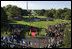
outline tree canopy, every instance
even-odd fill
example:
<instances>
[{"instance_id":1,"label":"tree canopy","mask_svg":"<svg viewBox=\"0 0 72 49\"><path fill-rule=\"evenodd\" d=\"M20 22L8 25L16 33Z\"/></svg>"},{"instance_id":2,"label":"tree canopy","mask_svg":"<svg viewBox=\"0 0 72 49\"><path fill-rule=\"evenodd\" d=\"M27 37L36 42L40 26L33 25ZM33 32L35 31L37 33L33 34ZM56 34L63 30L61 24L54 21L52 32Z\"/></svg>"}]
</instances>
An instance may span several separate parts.
<instances>
[{"instance_id":1,"label":"tree canopy","mask_svg":"<svg viewBox=\"0 0 72 49\"><path fill-rule=\"evenodd\" d=\"M1 24L7 23L7 17L6 13L2 7L1 8Z\"/></svg>"},{"instance_id":2,"label":"tree canopy","mask_svg":"<svg viewBox=\"0 0 72 49\"><path fill-rule=\"evenodd\" d=\"M47 10L43 9L39 10L33 10L33 13L36 15L40 16L44 16L57 19L67 19L67 20L71 19L71 9L67 8L63 8L65 9L53 9ZM3 8L6 13L8 17L9 18L7 19L16 17L21 16L31 16L32 12L32 10L28 10L28 11L25 9L20 8L16 6L10 5L6 5L8 6L4 6Z\"/></svg>"}]
</instances>

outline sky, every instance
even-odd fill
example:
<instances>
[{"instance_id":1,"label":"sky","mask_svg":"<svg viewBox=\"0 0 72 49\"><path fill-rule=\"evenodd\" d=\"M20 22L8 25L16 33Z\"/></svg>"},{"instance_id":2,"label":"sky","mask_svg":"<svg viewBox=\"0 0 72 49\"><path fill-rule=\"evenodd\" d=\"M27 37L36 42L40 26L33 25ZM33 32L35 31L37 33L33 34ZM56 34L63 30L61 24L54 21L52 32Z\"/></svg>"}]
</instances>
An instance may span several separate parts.
<instances>
[{"instance_id":1,"label":"sky","mask_svg":"<svg viewBox=\"0 0 72 49\"><path fill-rule=\"evenodd\" d=\"M66 7L66 8L70 8L71 10L71 1L1 1L1 7L11 4L12 5L17 5L15 6L19 7L23 9L27 9L26 3L28 2L28 9L60 9L61 8L62 9Z\"/></svg>"}]
</instances>

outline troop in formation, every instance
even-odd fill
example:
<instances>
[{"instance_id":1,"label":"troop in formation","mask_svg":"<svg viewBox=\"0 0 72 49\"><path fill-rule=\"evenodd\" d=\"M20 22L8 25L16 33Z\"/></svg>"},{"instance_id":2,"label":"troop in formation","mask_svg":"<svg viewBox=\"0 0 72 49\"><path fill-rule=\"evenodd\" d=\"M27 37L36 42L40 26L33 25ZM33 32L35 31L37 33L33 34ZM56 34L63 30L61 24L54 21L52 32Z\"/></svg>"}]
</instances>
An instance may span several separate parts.
<instances>
[{"instance_id":1,"label":"troop in formation","mask_svg":"<svg viewBox=\"0 0 72 49\"><path fill-rule=\"evenodd\" d=\"M1 48L49 48L48 44L49 42L48 38L46 37L42 38L44 37L38 38L27 38L19 40L19 41L15 39L12 37L1 37Z\"/></svg>"}]
</instances>

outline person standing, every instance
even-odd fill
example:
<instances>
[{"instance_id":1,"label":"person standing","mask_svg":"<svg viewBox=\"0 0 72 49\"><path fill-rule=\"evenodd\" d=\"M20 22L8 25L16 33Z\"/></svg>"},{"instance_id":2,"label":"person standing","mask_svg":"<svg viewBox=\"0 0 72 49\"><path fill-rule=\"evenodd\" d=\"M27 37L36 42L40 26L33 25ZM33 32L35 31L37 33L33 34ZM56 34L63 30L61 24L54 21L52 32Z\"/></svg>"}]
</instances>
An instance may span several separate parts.
<instances>
[{"instance_id":1,"label":"person standing","mask_svg":"<svg viewBox=\"0 0 72 49\"><path fill-rule=\"evenodd\" d=\"M26 39L26 47L28 47L28 43Z\"/></svg>"},{"instance_id":2,"label":"person standing","mask_svg":"<svg viewBox=\"0 0 72 49\"><path fill-rule=\"evenodd\" d=\"M21 44L23 45L23 40L21 40Z\"/></svg>"},{"instance_id":3,"label":"person standing","mask_svg":"<svg viewBox=\"0 0 72 49\"><path fill-rule=\"evenodd\" d=\"M30 44L32 48L33 46L31 41L31 44Z\"/></svg>"},{"instance_id":4,"label":"person standing","mask_svg":"<svg viewBox=\"0 0 72 49\"><path fill-rule=\"evenodd\" d=\"M30 40L29 43L29 47L31 43L31 42Z\"/></svg>"}]
</instances>

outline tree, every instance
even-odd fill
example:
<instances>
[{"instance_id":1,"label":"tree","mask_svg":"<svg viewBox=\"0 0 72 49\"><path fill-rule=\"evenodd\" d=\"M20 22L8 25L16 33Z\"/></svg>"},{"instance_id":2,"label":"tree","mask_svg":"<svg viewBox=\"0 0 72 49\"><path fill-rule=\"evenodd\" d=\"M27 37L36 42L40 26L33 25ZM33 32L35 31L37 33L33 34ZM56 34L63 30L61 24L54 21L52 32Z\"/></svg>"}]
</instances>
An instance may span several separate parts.
<instances>
[{"instance_id":1,"label":"tree","mask_svg":"<svg viewBox=\"0 0 72 49\"><path fill-rule=\"evenodd\" d=\"M68 20L72 17L69 16L71 16L69 12L66 12L65 15L65 19Z\"/></svg>"},{"instance_id":2,"label":"tree","mask_svg":"<svg viewBox=\"0 0 72 49\"><path fill-rule=\"evenodd\" d=\"M45 10L43 9L40 11L40 15L43 16L44 16L45 12Z\"/></svg>"},{"instance_id":3,"label":"tree","mask_svg":"<svg viewBox=\"0 0 72 49\"><path fill-rule=\"evenodd\" d=\"M54 15L56 11L55 9L50 9L52 10L46 10L44 14L44 16L52 18L54 18Z\"/></svg>"},{"instance_id":4,"label":"tree","mask_svg":"<svg viewBox=\"0 0 72 49\"><path fill-rule=\"evenodd\" d=\"M71 31L68 30L72 28L69 27L71 27L70 23L69 26L68 24L64 30L64 35L65 33L63 44L65 45L63 46L61 47L67 48L71 48Z\"/></svg>"},{"instance_id":5,"label":"tree","mask_svg":"<svg viewBox=\"0 0 72 49\"><path fill-rule=\"evenodd\" d=\"M34 10L35 14L39 16L44 16L46 10L42 9L43 10Z\"/></svg>"},{"instance_id":6,"label":"tree","mask_svg":"<svg viewBox=\"0 0 72 49\"><path fill-rule=\"evenodd\" d=\"M13 18L19 16L21 16L21 12L17 6L7 5L8 6L4 7L4 9L6 12L8 16L8 18Z\"/></svg>"},{"instance_id":7,"label":"tree","mask_svg":"<svg viewBox=\"0 0 72 49\"><path fill-rule=\"evenodd\" d=\"M34 10L34 12L37 13L35 14L39 16L40 14L40 10Z\"/></svg>"},{"instance_id":8,"label":"tree","mask_svg":"<svg viewBox=\"0 0 72 49\"><path fill-rule=\"evenodd\" d=\"M31 14L36 15L36 12L33 10L32 9Z\"/></svg>"},{"instance_id":9,"label":"tree","mask_svg":"<svg viewBox=\"0 0 72 49\"><path fill-rule=\"evenodd\" d=\"M54 15L55 18L59 18L60 14L58 10L56 10L56 13Z\"/></svg>"},{"instance_id":10,"label":"tree","mask_svg":"<svg viewBox=\"0 0 72 49\"><path fill-rule=\"evenodd\" d=\"M55 9L51 9L50 11L52 14L52 16L50 17L54 18L54 15L56 11Z\"/></svg>"},{"instance_id":11,"label":"tree","mask_svg":"<svg viewBox=\"0 0 72 49\"><path fill-rule=\"evenodd\" d=\"M1 24L7 23L7 17L6 13L2 7L1 8Z\"/></svg>"},{"instance_id":12,"label":"tree","mask_svg":"<svg viewBox=\"0 0 72 49\"><path fill-rule=\"evenodd\" d=\"M53 18L53 12L52 14L51 10L47 12L45 12L45 16L51 18Z\"/></svg>"},{"instance_id":13,"label":"tree","mask_svg":"<svg viewBox=\"0 0 72 49\"><path fill-rule=\"evenodd\" d=\"M59 18L61 19L64 18L60 15L63 13L63 9L58 9L59 13Z\"/></svg>"},{"instance_id":14,"label":"tree","mask_svg":"<svg viewBox=\"0 0 72 49\"><path fill-rule=\"evenodd\" d=\"M6 13L8 17L9 18L7 19L16 17L21 16L31 16L32 12L33 13L36 15L40 16L44 16L52 18L61 19L71 19L71 9L68 8L60 9L55 10L57 9L45 10L46 9L38 10L33 10L33 12L30 10L27 11L27 10L19 8L19 7L11 5L6 5L8 6L4 6L3 8Z\"/></svg>"},{"instance_id":15,"label":"tree","mask_svg":"<svg viewBox=\"0 0 72 49\"><path fill-rule=\"evenodd\" d=\"M61 16L63 19L67 19L67 20L71 19L71 9L65 8L63 10L63 14L62 12Z\"/></svg>"},{"instance_id":16,"label":"tree","mask_svg":"<svg viewBox=\"0 0 72 49\"><path fill-rule=\"evenodd\" d=\"M44 16L48 17L48 12L46 11L44 15Z\"/></svg>"},{"instance_id":17,"label":"tree","mask_svg":"<svg viewBox=\"0 0 72 49\"><path fill-rule=\"evenodd\" d=\"M31 16L31 10L28 10L28 16Z\"/></svg>"},{"instance_id":18,"label":"tree","mask_svg":"<svg viewBox=\"0 0 72 49\"><path fill-rule=\"evenodd\" d=\"M27 10L19 8L20 12L21 12L21 16L28 16L28 14Z\"/></svg>"}]
</instances>

